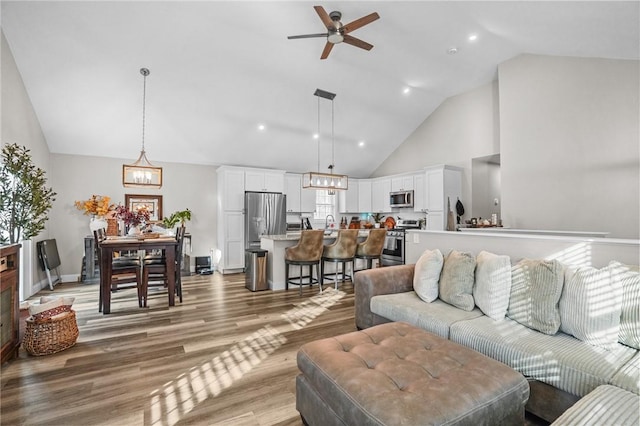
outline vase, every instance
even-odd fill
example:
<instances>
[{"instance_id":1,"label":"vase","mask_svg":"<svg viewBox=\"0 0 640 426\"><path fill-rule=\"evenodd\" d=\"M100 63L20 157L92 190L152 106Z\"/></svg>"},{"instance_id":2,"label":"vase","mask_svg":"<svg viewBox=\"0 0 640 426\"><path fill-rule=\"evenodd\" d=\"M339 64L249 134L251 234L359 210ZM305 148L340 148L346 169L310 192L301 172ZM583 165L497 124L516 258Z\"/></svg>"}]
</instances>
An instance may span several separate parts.
<instances>
[{"instance_id":1,"label":"vase","mask_svg":"<svg viewBox=\"0 0 640 426\"><path fill-rule=\"evenodd\" d=\"M90 221L89 226L91 233L100 229L106 229L107 227L107 223L105 219L103 217L99 216L92 215Z\"/></svg>"},{"instance_id":2,"label":"vase","mask_svg":"<svg viewBox=\"0 0 640 426\"><path fill-rule=\"evenodd\" d=\"M129 229L127 235L130 236L137 236L142 234L140 227L137 224L136 226L132 225Z\"/></svg>"}]
</instances>

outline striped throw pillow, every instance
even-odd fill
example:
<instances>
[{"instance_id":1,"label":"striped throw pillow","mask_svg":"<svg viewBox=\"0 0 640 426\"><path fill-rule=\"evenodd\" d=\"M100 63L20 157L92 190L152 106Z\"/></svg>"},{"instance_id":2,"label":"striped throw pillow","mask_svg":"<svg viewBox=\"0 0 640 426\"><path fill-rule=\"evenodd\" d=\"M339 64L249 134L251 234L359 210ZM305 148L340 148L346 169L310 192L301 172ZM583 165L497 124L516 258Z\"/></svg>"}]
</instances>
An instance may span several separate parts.
<instances>
[{"instance_id":1,"label":"striped throw pillow","mask_svg":"<svg viewBox=\"0 0 640 426\"><path fill-rule=\"evenodd\" d=\"M562 295L560 300L561 330L591 345L611 349L617 345L619 332L622 298L622 286L618 279L612 279L613 268L607 267L600 269L582 266L583 267L567 267L565 274L565 282Z\"/></svg>"},{"instance_id":2,"label":"striped throw pillow","mask_svg":"<svg viewBox=\"0 0 640 426\"><path fill-rule=\"evenodd\" d=\"M533 329L549 335L555 335L560 327L560 314L558 305L564 281L564 274L563 267L558 260L541 260L523 259L512 267L512 282L509 305L507 316L513 320Z\"/></svg>"},{"instance_id":3,"label":"striped throw pillow","mask_svg":"<svg viewBox=\"0 0 640 426\"><path fill-rule=\"evenodd\" d=\"M509 256L505 255L498 255L484 251L481 251L476 257L475 283L473 289L473 296L475 303L484 314L497 321L501 320L505 317L508 307L511 288L511 265Z\"/></svg>"},{"instance_id":4,"label":"striped throw pillow","mask_svg":"<svg viewBox=\"0 0 640 426\"><path fill-rule=\"evenodd\" d=\"M640 273L637 267L632 267L613 260L609 265L612 269L612 279L620 282L622 289L622 298L620 324L619 336L618 337L619 342L636 349L640 349Z\"/></svg>"}]
</instances>

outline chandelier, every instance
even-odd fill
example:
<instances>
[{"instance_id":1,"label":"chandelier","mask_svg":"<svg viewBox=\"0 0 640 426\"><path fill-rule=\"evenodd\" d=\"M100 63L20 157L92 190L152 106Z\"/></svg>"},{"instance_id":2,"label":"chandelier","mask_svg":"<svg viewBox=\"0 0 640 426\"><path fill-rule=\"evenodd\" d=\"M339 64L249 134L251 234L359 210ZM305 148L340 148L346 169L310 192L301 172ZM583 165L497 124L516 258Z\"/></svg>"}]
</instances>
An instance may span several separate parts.
<instances>
[{"instance_id":1,"label":"chandelier","mask_svg":"<svg viewBox=\"0 0 640 426\"><path fill-rule=\"evenodd\" d=\"M318 99L318 136L317 140L318 150L318 167L316 172L308 172L303 175L303 188L327 190L329 195L335 195L336 190L348 190L348 176L333 173L335 167L334 148L334 99L336 94L319 89L317 89L314 94ZM331 100L331 132L332 154L331 164L328 167L329 173L320 173L320 98Z\"/></svg>"},{"instance_id":2,"label":"chandelier","mask_svg":"<svg viewBox=\"0 0 640 426\"><path fill-rule=\"evenodd\" d=\"M150 73L149 69L141 67L140 72L144 76L143 89L142 122L142 145L140 154L138 158L133 164L127 165L123 165L122 182L124 187L137 187L158 188L162 188L162 167L157 167L150 163L146 156L144 135L145 137L146 87L146 78Z\"/></svg>"}]
</instances>

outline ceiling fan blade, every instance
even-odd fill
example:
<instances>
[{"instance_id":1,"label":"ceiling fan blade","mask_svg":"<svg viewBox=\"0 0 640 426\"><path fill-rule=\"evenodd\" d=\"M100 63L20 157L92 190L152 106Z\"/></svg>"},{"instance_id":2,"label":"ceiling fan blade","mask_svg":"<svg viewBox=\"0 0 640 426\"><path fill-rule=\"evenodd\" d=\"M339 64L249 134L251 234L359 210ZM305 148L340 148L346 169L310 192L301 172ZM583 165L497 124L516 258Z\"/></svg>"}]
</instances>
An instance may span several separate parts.
<instances>
[{"instance_id":1,"label":"ceiling fan blade","mask_svg":"<svg viewBox=\"0 0 640 426\"><path fill-rule=\"evenodd\" d=\"M344 37L343 42L351 45L357 47L367 50L371 50L374 46L360 39L354 37L350 35L344 35Z\"/></svg>"},{"instance_id":2,"label":"ceiling fan blade","mask_svg":"<svg viewBox=\"0 0 640 426\"><path fill-rule=\"evenodd\" d=\"M341 32L344 34L351 32L380 18L377 12L375 12L360 18L352 22L342 26Z\"/></svg>"},{"instance_id":3,"label":"ceiling fan blade","mask_svg":"<svg viewBox=\"0 0 640 426\"><path fill-rule=\"evenodd\" d=\"M314 8L325 26L331 31L335 31L336 29L334 25L332 20L326 11L322 6L314 6Z\"/></svg>"},{"instance_id":4,"label":"ceiling fan blade","mask_svg":"<svg viewBox=\"0 0 640 426\"><path fill-rule=\"evenodd\" d=\"M320 59L326 59L331 51L334 45L333 43L328 42L326 43L321 56Z\"/></svg>"},{"instance_id":5,"label":"ceiling fan blade","mask_svg":"<svg viewBox=\"0 0 640 426\"><path fill-rule=\"evenodd\" d=\"M300 35L289 36L286 38L290 39L294 39L311 38L322 37L326 37L330 34L326 33L318 33L314 34L310 34Z\"/></svg>"}]
</instances>

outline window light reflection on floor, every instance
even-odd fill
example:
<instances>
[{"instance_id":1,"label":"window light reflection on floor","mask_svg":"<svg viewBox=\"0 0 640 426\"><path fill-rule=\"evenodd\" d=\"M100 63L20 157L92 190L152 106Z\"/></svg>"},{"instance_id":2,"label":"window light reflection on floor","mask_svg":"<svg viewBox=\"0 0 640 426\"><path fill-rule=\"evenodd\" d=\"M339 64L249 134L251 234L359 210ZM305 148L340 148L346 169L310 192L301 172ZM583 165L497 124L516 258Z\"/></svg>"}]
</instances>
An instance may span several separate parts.
<instances>
[{"instance_id":1,"label":"window light reflection on floor","mask_svg":"<svg viewBox=\"0 0 640 426\"><path fill-rule=\"evenodd\" d=\"M330 288L308 299L281 315L286 322L284 326L268 324L258 330L212 359L194 367L167 383L162 388L151 391L149 404L145 409L145 424L161 426L176 424L199 404L207 399L218 395L250 371L280 347L288 341L282 333L301 329L306 325L344 297L346 293Z\"/></svg>"}]
</instances>

